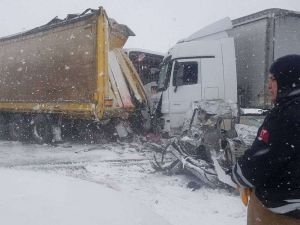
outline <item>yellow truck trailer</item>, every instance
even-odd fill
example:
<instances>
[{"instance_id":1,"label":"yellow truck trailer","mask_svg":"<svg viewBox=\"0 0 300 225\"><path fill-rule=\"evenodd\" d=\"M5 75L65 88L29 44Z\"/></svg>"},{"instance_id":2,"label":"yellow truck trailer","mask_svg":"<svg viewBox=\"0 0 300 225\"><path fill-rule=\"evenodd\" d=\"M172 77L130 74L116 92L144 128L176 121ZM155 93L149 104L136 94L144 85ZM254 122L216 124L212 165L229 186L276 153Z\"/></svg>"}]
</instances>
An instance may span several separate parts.
<instances>
[{"instance_id":1,"label":"yellow truck trailer","mask_svg":"<svg viewBox=\"0 0 300 225\"><path fill-rule=\"evenodd\" d=\"M71 127L63 124L66 122L74 127L77 121L82 121L77 124L89 123L97 123L118 118L128 118L140 108L147 105L147 99L139 76L128 58L121 49L124 45L128 37L135 34L125 25L119 24L108 17L102 6L97 10L90 9L81 14L70 14L64 19L55 18L47 24L22 33L6 37L0 38L0 134L4 136L7 132L12 140L23 140L31 136L38 142L53 142L54 133L62 127ZM82 126L76 128L82 130Z\"/></svg>"}]
</instances>

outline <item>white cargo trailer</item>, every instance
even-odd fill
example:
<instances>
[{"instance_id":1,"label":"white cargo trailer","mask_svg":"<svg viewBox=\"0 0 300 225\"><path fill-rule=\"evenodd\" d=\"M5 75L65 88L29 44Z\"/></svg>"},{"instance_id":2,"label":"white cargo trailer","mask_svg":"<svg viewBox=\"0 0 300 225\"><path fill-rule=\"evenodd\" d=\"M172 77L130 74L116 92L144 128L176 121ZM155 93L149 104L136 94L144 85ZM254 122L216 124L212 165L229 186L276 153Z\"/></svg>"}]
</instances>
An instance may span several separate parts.
<instances>
[{"instance_id":1,"label":"white cargo trailer","mask_svg":"<svg viewBox=\"0 0 300 225\"><path fill-rule=\"evenodd\" d=\"M300 12L296 12L282 9L268 9L263 11L233 20L232 19L233 29L228 31L229 35L234 38L235 42L236 56L236 61L238 88L238 93L240 106L244 108L258 108L269 109L271 106L271 102L269 98L267 85L268 79L268 69L273 61L282 56L289 54L300 54Z\"/></svg>"}]
</instances>

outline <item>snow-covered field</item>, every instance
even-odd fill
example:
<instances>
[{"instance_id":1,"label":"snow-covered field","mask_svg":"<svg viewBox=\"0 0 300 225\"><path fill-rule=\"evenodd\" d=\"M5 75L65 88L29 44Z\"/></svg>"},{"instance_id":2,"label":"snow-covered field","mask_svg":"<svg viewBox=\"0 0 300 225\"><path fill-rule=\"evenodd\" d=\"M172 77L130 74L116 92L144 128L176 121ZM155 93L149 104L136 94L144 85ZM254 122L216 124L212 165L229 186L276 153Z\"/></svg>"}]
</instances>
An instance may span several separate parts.
<instances>
[{"instance_id":1,"label":"snow-covered field","mask_svg":"<svg viewBox=\"0 0 300 225\"><path fill-rule=\"evenodd\" d=\"M3 181L1 187L1 193L6 193L1 198L0 210L1 212L1 222L4 224L36 224L51 225L55 224L70 225L78 225L85 224L96 225L100 224L115 225L150 225L154 224L161 225L169 225L169 223L155 213L118 192L103 186L73 178L47 174L39 172L21 171L0 169L0 179Z\"/></svg>"},{"instance_id":2,"label":"snow-covered field","mask_svg":"<svg viewBox=\"0 0 300 225\"><path fill-rule=\"evenodd\" d=\"M202 224L221 225L241 225L246 224L246 209L242 204L239 197L224 190L215 190L204 188L193 191L186 186L193 178L182 175L167 176L153 170L150 163L152 156L150 149L139 144L120 143L101 145L84 145L65 143L57 146L25 144L16 142L0 141L0 166L11 169L0 169L0 180L6 184L0 186L0 216L2 224L21 224L19 223L10 223L9 217L17 218L28 214L31 220L41 218L37 215L54 207L53 212L59 214L56 218L56 224L70 224L65 221L76 221L80 224L96 224L99 218L99 224L146 224L148 223L126 222L132 218L130 213L134 210L137 215L137 219L143 218L155 224L188 225ZM44 193L48 196L35 195L31 198L23 197L27 194L37 193L29 190L30 185L34 185L38 193ZM115 223L105 223L104 217L124 218L115 220ZM52 224L48 221L35 222L28 220L26 224ZM59 200L68 195L79 196L67 201ZM124 205L128 205L128 213L118 213ZM54 203L45 204L40 201L53 199ZM69 183L68 189L60 190L64 183ZM56 209L59 204L63 204L60 211ZM116 206L119 199L123 206ZM67 219L59 221L62 215ZM81 211L78 215L73 213L79 210ZM29 184L35 181L34 176L37 180L37 183ZM154 223L154 216L159 222ZM148 209L150 214L144 214ZM102 218L100 212L105 213ZM164 224L163 220L169 222ZM8 220L3 222L3 218ZM101 195L107 196L102 198ZM39 210L35 210L37 206Z\"/></svg>"}]
</instances>

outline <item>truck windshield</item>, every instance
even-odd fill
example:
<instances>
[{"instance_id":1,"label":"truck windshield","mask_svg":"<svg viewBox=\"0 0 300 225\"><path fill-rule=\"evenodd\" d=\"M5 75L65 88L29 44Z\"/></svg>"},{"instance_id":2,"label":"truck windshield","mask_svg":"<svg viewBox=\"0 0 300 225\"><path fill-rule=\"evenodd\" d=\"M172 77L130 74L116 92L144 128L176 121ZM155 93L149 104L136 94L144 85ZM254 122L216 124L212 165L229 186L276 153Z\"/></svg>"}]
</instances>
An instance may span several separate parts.
<instances>
[{"instance_id":1,"label":"truck windshield","mask_svg":"<svg viewBox=\"0 0 300 225\"><path fill-rule=\"evenodd\" d=\"M158 54L153 54L141 51L129 51L128 55L136 69L139 74L142 81L144 85L149 83L152 82L158 82L159 72L159 66L162 62L163 58L163 56Z\"/></svg>"},{"instance_id":2,"label":"truck windshield","mask_svg":"<svg viewBox=\"0 0 300 225\"><path fill-rule=\"evenodd\" d=\"M170 76L171 72L172 64L170 60L171 57L167 57L164 61L160 69L158 84L158 91L165 91L169 84Z\"/></svg>"}]
</instances>

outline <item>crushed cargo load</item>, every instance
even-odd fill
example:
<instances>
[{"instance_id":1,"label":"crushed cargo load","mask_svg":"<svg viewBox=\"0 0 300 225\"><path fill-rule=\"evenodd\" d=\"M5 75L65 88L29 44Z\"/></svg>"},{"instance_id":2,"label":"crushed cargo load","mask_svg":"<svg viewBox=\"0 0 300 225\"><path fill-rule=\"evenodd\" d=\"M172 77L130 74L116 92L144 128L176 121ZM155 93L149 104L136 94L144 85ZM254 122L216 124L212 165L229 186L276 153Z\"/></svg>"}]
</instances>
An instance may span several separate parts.
<instances>
[{"instance_id":1,"label":"crushed cargo load","mask_svg":"<svg viewBox=\"0 0 300 225\"><path fill-rule=\"evenodd\" d=\"M109 18L101 6L98 10L89 9L80 14L70 14L64 19L54 18L47 24L22 33L0 38L0 133L4 135L8 133L12 140L24 140L33 137L38 143L52 142L59 132L53 132L59 130L67 130L67 133L81 132L92 127L102 130L108 129L108 120L113 121L113 125L119 125L122 120L127 119L137 114L140 109L148 106L146 95L140 78L128 57L121 50L129 36L135 35L126 25L119 24L114 20ZM88 135L93 135L93 131Z\"/></svg>"}]
</instances>

